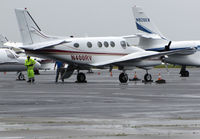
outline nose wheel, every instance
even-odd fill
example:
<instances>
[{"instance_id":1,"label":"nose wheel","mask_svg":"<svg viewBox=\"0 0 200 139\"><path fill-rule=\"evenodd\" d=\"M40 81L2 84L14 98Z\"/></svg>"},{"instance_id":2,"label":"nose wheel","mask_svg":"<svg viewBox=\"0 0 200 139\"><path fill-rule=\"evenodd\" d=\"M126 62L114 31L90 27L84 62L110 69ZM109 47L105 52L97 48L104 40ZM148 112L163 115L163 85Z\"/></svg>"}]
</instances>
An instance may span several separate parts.
<instances>
[{"instance_id":1,"label":"nose wheel","mask_svg":"<svg viewBox=\"0 0 200 139\"><path fill-rule=\"evenodd\" d=\"M189 77L189 71L186 70L186 66L182 66L179 74L181 74L181 77Z\"/></svg>"},{"instance_id":2,"label":"nose wheel","mask_svg":"<svg viewBox=\"0 0 200 139\"><path fill-rule=\"evenodd\" d=\"M121 73L119 76L119 81L122 83L127 83L128 79L128 75L125 73Z\"/></svg>"},{"instance_id":3,"label":"nose wheel","mask_svg":"<svg viewBox=\"0 0 200 139\"><path fill-rule=\"evenodd\" d=\"M22 72L18 72L17 75L17 79L20 80L25 80L25 77L23 73Z\"/></svg>"}]
</instances>

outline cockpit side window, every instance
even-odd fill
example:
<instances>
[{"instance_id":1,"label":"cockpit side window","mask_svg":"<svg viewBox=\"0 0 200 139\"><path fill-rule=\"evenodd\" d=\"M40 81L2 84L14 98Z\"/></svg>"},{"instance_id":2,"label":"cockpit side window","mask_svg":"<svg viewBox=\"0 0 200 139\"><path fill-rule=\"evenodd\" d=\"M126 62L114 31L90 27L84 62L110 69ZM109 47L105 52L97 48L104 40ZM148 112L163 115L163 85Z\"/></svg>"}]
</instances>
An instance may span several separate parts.
<instances>
[{"instance_id":1,"label":"cockpit side window","mask_svg":"<svg viewBox=\"0 0 200 139\"><path fill-rule=\"evenodd\" d=\"M12 52L8 50L6 50L6 53L9 58L14 59L16 58Z\"/></svg>"}]
</instances>

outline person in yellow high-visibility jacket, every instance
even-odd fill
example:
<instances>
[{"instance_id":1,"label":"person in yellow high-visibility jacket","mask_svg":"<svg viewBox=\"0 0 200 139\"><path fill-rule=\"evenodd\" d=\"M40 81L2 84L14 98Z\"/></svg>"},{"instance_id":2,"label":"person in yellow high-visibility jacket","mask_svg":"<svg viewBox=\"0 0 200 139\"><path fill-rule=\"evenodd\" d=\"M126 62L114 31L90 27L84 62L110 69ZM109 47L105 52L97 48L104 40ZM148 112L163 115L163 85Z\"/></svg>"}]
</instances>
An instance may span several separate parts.
<instances>
[{"instance_id":1,"label":"person in yellow high-visibility jacket","mask_svg":"<svg viewBox=\"0 0 200 139\"><path fill-rule=\"evenodd\" d=\"M34 76L34 65L36 64L35 60L31 59L30 56L27 56L27 59L25 61L25 65L27 68L28 81L26 82L34 82L35 81Z\"/></svg>"}]
</instances>

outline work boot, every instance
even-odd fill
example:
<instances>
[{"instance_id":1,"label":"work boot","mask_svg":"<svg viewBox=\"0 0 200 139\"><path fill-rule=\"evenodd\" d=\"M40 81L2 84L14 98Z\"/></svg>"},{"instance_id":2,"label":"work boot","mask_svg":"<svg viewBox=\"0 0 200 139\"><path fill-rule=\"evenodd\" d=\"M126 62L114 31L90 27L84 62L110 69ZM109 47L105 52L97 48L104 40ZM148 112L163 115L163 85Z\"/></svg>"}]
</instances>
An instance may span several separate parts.
<instances>
[{"instance_id":1,"label":"work boot","mask_svg":"<svg viewBox=\"0 0 200 139\"><path fill-rule=\"evenodd\" d=\"M34 80L36 79L32 78L32 82L36 81Z\"/></svg>"},{"instance_id":2,"label":"work boot","mask_svg":"<svg viewBox=\"0 0 200 139\"><path fill-rule=\"evenodd\" d=\"M31 81L31 79L30 79L26 82L30 83Z\"/></svg>"}]
</instances>

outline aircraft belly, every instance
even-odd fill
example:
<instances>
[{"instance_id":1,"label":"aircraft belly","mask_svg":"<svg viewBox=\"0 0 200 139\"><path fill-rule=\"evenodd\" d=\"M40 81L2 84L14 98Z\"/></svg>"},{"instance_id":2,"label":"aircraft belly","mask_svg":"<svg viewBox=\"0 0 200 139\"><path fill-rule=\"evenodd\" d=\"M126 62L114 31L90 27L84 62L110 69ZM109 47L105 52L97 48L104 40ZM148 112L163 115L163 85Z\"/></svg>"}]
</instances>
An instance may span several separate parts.
<instances>
[{"instance_id":1,"label":"aircraft belly","mask_svg":"<svg viewBox=\"0 0 200 139\"><path fill-rule=\"evenodd\" d=\"M11 71L25 71L26 69L26 67L24 65L20 64L16 64L10 63L12 64L1 64L0 67L0 71L2 72L6 71L4 72Z\"/></svg>"}]
</instances>

